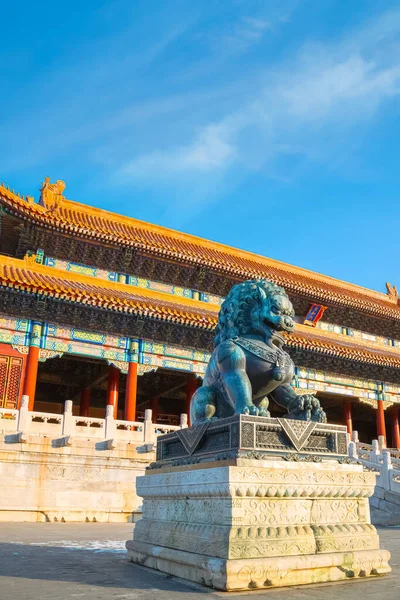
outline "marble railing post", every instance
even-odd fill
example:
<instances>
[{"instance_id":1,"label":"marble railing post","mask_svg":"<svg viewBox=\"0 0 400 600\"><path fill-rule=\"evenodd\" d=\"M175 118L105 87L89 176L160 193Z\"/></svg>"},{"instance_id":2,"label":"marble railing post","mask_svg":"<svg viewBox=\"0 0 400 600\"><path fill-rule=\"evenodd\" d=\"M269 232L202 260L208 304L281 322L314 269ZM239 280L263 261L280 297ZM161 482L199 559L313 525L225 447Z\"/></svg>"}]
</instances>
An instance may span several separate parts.
<instances>
[{"instance_id":1,"label":"marble railing post","mask_svg":"<svg viewBox=\"0 0 400 600\"><path fill-rule=\"evenodd\" d=\"M73 415L72 410L73 404L72 400L65 401L63 418L62 423L62 436L68 436L73 434L74 430Z\"/></svg>"},{"instance_id":2,"label":"marble railing post","mask_svg":"<svg viewBox=\"0 0 400 600\"><path fill-rule=\"evenodd\" d=\"M23 394L21 401L18 417L18 424L17 428L19 432L27 432L29 428L30 421L29 408L29 396Z\"/></svg>"},{"instance_id":3,"label":"marble railing post","mask_svg":"<svg viewBox=\"0 0 400 600\"><path fill-rule=\"evenodd\" d=\"M145 410L144 431L144 441L147 442L152 442L155 436L154 431L154 429L152 421L152 411L151 409L147 409Z\"/></svg>"},{"instance_id":4,"label":"marble railing post","mask_svg":"<svg viewBox=\"0 0 400 600\"><path fill-rule=\"evenodd\" d=\"M381 472L382 476L382 480L384 489L390 491L391 487L392 475L392 463L391 458L390 451L384 449L382 453L383 461L383 467Z\"/></svg>"},{"instance_id":5,"label":"marble railing post","mask_svg":"<svg viewBox=\"0 0 400 600\"><path fill-rule=\"evenodd\" d=\"M357 449L356 444L353 440L349 444L348 449L348 453L349 457L354 459L358 459Z\"/></svg>"},{"instance_id":6,"label":"marble railing post","mask_svg":"<svg viewBox=\"0 0 400 600\"><path fill-rule=\"evenodd\" d=\"M106 406L105 429L105 438L108 439L113 439L115 436L116 432L116 428L114 416L114 406L110 404Z\"/></svg>"},{"instance_id":7,"label":"marble railing post","mask_svg":"<svg viewBox=\"0 0 400 600\"><path fill-rule=\"evenodd\" d=\"M374 462L379 462L380 456L380 449L378 440L374 440L372 441L372 445L371 460Z\"/></svg>"},{"instance_id":8,"label":"marble railing post","mask_svg":"<svg viewBox=\"0 0 400 600\"><path fill-rule=\"evenodd\" d=\"M188 415L184 413L180 415L180 427L181 429L189 427L188 426Z\"/></svg>"}]
</instances>

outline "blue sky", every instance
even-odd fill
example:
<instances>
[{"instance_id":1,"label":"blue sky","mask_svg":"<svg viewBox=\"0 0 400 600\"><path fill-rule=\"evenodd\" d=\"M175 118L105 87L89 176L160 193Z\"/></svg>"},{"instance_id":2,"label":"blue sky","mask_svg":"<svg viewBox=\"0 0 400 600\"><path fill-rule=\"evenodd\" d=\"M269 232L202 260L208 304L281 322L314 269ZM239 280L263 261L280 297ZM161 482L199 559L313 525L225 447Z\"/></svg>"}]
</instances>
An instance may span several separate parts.
<instances>
[{"instance_id":1,"label":"blue sky","mask_svg":"<svg viewBox=\"0 0 400 600\"><path fill-rule=\"evenodd\" d=\"M143 0L31 2L6 3L1 14L0 74L1 78L0 117L1 142L0 177L20 192L38 197L38 189L45 176L67 181L66 197L229 244L382 291L386 281L400 285L398 258L400 221L399 194L400 104L400 4L386 0Z\"/></svg>"}]
</instances>

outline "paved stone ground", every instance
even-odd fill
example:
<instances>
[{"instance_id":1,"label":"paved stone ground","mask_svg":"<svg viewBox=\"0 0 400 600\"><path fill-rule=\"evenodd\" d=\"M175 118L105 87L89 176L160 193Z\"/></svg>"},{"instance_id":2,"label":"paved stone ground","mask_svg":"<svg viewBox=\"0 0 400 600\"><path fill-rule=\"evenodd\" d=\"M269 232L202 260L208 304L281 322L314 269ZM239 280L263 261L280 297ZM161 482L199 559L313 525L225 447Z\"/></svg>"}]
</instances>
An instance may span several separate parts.
<instances>
[{"instance_id":1,"label":"paved stone ground","mask_svg":"<svg viewBox=\"0 0 400 600\"><path fill-rule=\"evenodd\" d=\"M349 600L398 600L400 596L400 528L380 529L382 546L392 552L392 574L383 578L340 583L335 585L306 586L276 590L258 591L235 594L213 592L197 586L190 586L173 578L155 573L126 561L124 546L125 540L132 537L132 524L59 524L47 523L29 524L25 523L9 524L0 523L0 600L80 600L198 600L227 598L241 600L245 597L251 599L267 598L271 600L336 600L339 596Z\"/></svg>"}]
</instances>

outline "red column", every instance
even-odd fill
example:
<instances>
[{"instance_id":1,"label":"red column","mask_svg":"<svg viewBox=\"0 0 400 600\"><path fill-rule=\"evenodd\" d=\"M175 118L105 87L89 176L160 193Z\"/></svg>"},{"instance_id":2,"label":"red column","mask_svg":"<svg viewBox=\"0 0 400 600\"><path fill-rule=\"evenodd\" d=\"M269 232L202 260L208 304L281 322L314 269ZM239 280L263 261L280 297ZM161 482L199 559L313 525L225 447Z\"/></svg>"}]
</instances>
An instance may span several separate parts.
<instances>
[{"instance_id":1,"label":"red column","mask_svg":"<svg viewBox=\"0 0 400 600\"><path fill-rule=\"evenodd\" d=\"M395 448L400 449L400 439L399 422L399 418L398 409L395 405L391 410L390 412L392 429L392 446Z\"/></svg>"},{"instance_id":2,"label":"red column","mask_svg":"<svg viewBox=\"0 0 400 600\"><path fill-rule=\"evenodd\" d=\"M150 401L150 408L152 411L152 421L153 423L157 423L158 414L159 406L159 398L157 397L153 397Z\"/></svg>"},{"instance_id":3,"label":"red column","mask_svg":"<svg viewBox=\"0 0 400 600\"><path fill-rule=\"evenodd\" d=\"M136 421L136 408L137 386L137 378L138 364L135 362L130 362L128 367L128 371L126 381L125 406L125 411L124 416L125 420L130 421Z\"/></svg>"},{"instance_id":4,"label":"red column","mask_svg":"<svg viewBox=\"0 0 400 600\"><path fill-rule=\"evenodd\" d=\"M349 401L345 401L344 406L344 415L345 423L347 427L347 431L351 437L353 430L352 421L352 417L351 402Z\"/></svg>"},{"instance_id":5,"label":"red column","mask_svg":"<svg viewBox=\"0 0 400 600\"><path fill-rule=\"evenodd\" d=\"M186 387L186 398L185 411L188 417L188 426L191 427L190 414L190 408L191 400L193 395L199 387L199 383L197 378L194 374L190 374L187 380Z\"/></svg>"},{"instance_id":6,"label":"red column","mask_svg":"<svg viewBox=\"0 0 400 600\"><path fill-rule=\"evenodd\" d=\"M39 347L35 346L30 346L27 359L24 382L23 389L23 395L29 396L29 409L31 412L34 408L34 403L36 387L38 368Z\"/></svg>"},{"instance_id":7,"label":"red column","mask_svg":"<svg viewBox=\"0 0 400 600\"><path fill-rule=\"evenodd\" d=\"M89 416L90 402L91 391L90 388L85 388L81 390L80 405L79 415L85 417Z\"/></svg>"},{"instance_id":8,"label":"red column","mask_svg":"<svg viewBox=\"0 0 400 600\"><path fill-rule=\"evenodd\" d=\"M386 440L385 414L384 413L383 400L378 400L377 403L377 411L376 415L377 423L377 433L378 437L380 436L384 436Z\"/></svg>"},{"instance_id":9,"label":"red column","mask_svg":"<svg viewBox=\"0 0 400 600\"><path fill-rule=\"evenodd\" d=\"M119 387L120 371L115 366L111 365L109 367L108 381L107 400L107 405L112 405L114 408L114 417L116 420L118 413L118 401Z\"/></svg>"},{"instance_id":10,"label":"red column","mask_svg":"<svg viewBox=\"0 0 400 600\"><path fill-rule=\"evenodd\" d=\"M29 345L29 349L26 366L23 390L23 395L29 396L29 410L33 410L35 397L38 368L38 362L40 347L42 336L42 322L32 321L31 326Z\"/></svg>"}]
</instances>

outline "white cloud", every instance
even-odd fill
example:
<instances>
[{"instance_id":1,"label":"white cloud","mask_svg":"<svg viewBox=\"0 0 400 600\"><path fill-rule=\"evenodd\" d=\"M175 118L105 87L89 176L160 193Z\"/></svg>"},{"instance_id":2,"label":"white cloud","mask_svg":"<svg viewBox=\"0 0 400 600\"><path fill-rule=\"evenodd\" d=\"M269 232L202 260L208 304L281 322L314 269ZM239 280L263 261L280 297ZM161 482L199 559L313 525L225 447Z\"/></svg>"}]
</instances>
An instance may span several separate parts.
<instances>
[{"instance_id":1,"label":"white cloud","mask_svg":"<svg viewBox=\"0 0 400 600\"><path fill-rule=\"evenodd\" d=\"M387 98L399 92L400 65L386 68L365 60L360 56L354 55L340 62L320 63L302 71L293 77L292 81L277 90L278 94L285 103L288 113L302 119L312 120L333 115L342 110L342 103L344 103L347 109L352 108L363 111L365 109L369 111Z\"/></svg>"},{"instance_id":2,"label":"white cloud","mask_svg":"<svg viewBox=\"0 0 400 600\"><path fill-rule=\"evenodd\" d=\"M220 178L224 176L229 178L231 169L260 169L276 156L298 154L308 157L321 155L327 157L336 151L338 141L346 147L346 136L353 136L354 128L361 123L366 126L387 100L400 93L400 58L398 52L393 52L400 32L400 12L393 12L390 18L386 15L372 25L349 33L348 37L330 45L307 45L294 57L265 71L252 91L238 107L218 120L205 124L202 130L197 129L187 143L142 154L121 167L119 173L123 180L151 178L150 185L161 179L181 182L181 177L206 174ZM263 30L267 24L251 23L252 31ZM333 147L327 144L327 133ZM250 94L255 99L247 101Z\"/></svg>"},{"instance_id":3,"label":"white cloud","mask_svg":"<svg viewBox=\"0 0 400 600\"><path fill-rule=\"evenodd\" d=\"M154 176L155 171L158 176L171 177L184 173L188 174L201 173L217 170L224 169L234 161L236 154L235 148L224 138L227 133L222 125L218 126L211 125L201 131L192 143L164 152L158 151L149 153L140 157L124 166L120 172L122 176L141 177L145 178Z\"/></svg>"},{"instance_id":4,"label":"white cloud","mask_svg":"<svg viewBox=\"0 0 400 600\"><path fill-rule=\"evenodd\" d=\"M243 19L245 23L246 23L255 30L262 31L267 30L272 28L272 26L271 22L265 19L251 17L247 17Z\"/></svg>"},{"instance_id":5,"label":"white cloud","mask_svg":"<svg viewBox=\"0 0 400 600\"><path fill-rule=\"evenodd\" d=\"M234 26L230 32L219 35L215 42L219 51L224 51L232 54L244 51L261 40L265 33L272 28L272 24L268 21L260 18L244 17Z\"/></svg>"}]
</instances>

